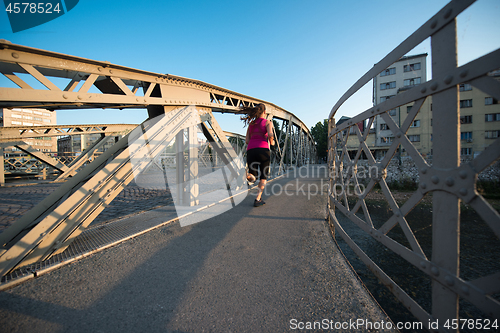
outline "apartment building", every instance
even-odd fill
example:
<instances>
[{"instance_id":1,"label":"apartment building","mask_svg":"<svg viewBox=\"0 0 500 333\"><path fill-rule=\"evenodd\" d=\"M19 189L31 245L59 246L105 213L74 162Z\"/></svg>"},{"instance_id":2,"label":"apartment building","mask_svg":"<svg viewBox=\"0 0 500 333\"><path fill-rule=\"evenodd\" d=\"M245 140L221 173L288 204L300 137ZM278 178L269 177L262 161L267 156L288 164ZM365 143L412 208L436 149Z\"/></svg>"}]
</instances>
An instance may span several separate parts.
<instances>
[{"instance_id":1,"label":"apartment building","mask_svg":"<svg viewBox=\"0 0 500 333\"><path fill-rule=\"evenodd\" d=\"M60 154L67 153L72 154L76 153L77 154L82 152L86 149L92 146L101 138L101 134L89 134L85 135L76 135L66 136L62 137L57 140L58 152ZM112 138L108 138L103 146L96 151L102 152L110 148L116 142L122 137L120 136L115 136Z\"/></svg>"},{"instance_id":2,"label":"apartment building","mask_svg":"<svg viewBox=\"0 0 500 333\"><path fill-rule=\"evenodd\" d=\"M377 75L373 80L373 105L376 105L396 96L396 95L427 81L427 69L426 62L428 53L415 55L405 56ZM393 141L394 136L388 125L381 116L377 116L373 124L375 132L375 148L374 146L375 157L379 159L384 157ZM399 127L407 116L401 112L401 108L397 108L389 111L389 114ZM428 121L424 119L419 119L412 126L416 128L421 126ZM414 140L419 140L418 134L410 138ZM424 139L420 136L420 140ZM411 105L406 106L411 108Z\"/></svg>"},{"instance_id":3,"label":"apartment building","mask_svg":"<svg viewBox=\"0 0 500 333\"><path fill-rule=\"evenodd\" d=\"M57 125L57 115L56 111L51 111L44 109L2 108L4 109L0 109L0 126L4 127L23 126L34 126ZM39 137L25 140L26 143L34 148L44 152L57 152L57 138L45 137ZM18 149L14 147L9 147L4 149L5 155L19 153Z\"/></svg>"},{"instance_id":4,"label":"apartment building","mask_svg":"<svg viewBox=\"0 0 500 333\"><path fill-rule=\"evenodd\" d=\"M461 135L460 136L460 152L462 158L471 158L477 156L496 139L500 137L500 106L499 101L468 83L459 85ZM402 93L426 81L426 63L427 53L413 56L404 57L374 78L373 95L373 101L375 105ZM412 121L407 133L407 137L424 158L431 157L433 153L432 142L433 138L432 127L433 112L432 103L432 95L425 100L416 117ZM394 141L394 135L382 117L376 116L366 142L376 159L383 158ZM414 105L414 102L392 109L388 113L399 127L404 123ZM359 142L354 134L347 143L347 147L350 155L354 155L359 147ZM500 82L500 69L487 74ZM404 147L400 147L399 155L405 156L409 154ZM337 125L350 118L342 117ZM351 134L355 133L351 128Z\"/></svg>"},{"instance_id":5,"label":"apartment building","mask_svg":"<svg viewBox=\"0 0 500 333\"><path fill-rule=\"evenodd\" d=\"M460 139L461 153L462 157L475 157L487 147L496 139L500 137L500 105L498 100L467 83L460 85L460 111L461 133ZM491 77L500 82L500 70L487 74Z\"/></svg>"}]
</instances>

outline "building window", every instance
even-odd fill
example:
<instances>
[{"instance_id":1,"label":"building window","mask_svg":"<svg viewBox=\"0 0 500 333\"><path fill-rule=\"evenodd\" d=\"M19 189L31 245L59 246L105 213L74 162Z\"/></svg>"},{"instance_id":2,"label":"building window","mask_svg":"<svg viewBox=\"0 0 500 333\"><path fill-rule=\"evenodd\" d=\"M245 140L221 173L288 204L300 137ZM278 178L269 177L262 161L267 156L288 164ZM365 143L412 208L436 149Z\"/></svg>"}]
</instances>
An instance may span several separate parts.
<instances>
[{"instance_id":1,"label":"building window","mask_svg":"<svg viewBox=\"0 0 500 333\"><path fill-rule=\"evenodd\" d=\"M408 79L404 80L404 86L412 86L417 85L421 83L421 78L420 77L416 78Z\"/></svg>"},{"instance_id":2,"label":"building window","mask_svg":"<svg viewBox=\"0 0 500 333\"><path fill-rule=\"evenodd\" d=\"M381 143L384 144L389 144L393 142L394 137L381 137Z\"/></svg>"},{"instance_id":3,"label":"building window","mask_svg":"<svg viewBox=\"0 0 500 333\"><path fill-rule=\"evenodd\" d=\"M492 97L486 97L485 100L485 105L491 105L498 104L498 100L497 100Z\"/></svg>"},{"instance_id":4,"label":"building window","mask_svg":"<svg viewBox=\"0 0 500 333\"><path fill-rule=\"evenodd\" d=\"M487 122L500 121L500 113L495 113L497 114L485 114L485 121Z\"/></svg>"},{"instance_id":5,"label":"building window","mask_svg":"<svg viewBox=\"0 0 500 333\"><path fill-rule=\"evenodd\" d=\"M395 109L393 109L389 111L389 115L392 116L396 116L397 114L397 110Z\"/></svg>"},{"instance_id":6,"label":"building window","mask_svg":"<svg viewBox=\"0 0 500 333\"><path fill-rule=\"evenodd\" d=\"M380 97L380 102L383 102L390 99L390 98L395 97L395 95L391 95L389 96L384 96Z\"/></svg>"},{"instance_id":7,"label":"building window","mask_svg":"<svg viewBox=\"0 0 500 333\"><path fill-rule=\"evenodd\" d=\"M420 127L420 120L414 120L411 125L410 127Z\"/></svg>"},{"instance_id":8,"label":"building window","mask_svg":"<svg viewBox=\"0 0 500 333\"><path fill-rule=\"evenodd\" d=\"M409 135L408 138L411 142L420 142L420 135Z\"/></svg>"},{"instance_id":9,"label":"building window","mask_svg":"<svg viewBox=\"0 0 500 333\"><path fill-rule=\"evenodd\" d=\"M11 121L11 124L14 125L22 125L22 123L18 121Z\"/></svg>"},{"instance_id":10,"label":"building window","mask_svg":"<svg viewBox=\"0 0 500 333\"><path fill-rule=\"evenodd\" d=\"M469 156L472 155L472 148L461 148L461 155L465 155Z\"/></svg>"},{"instance_id":11,"label":"building window","mask_svg":"<svg viewBox=\"0 0 500 333\"><path fill-rule=\"evenodd\" d=\"M472 89L472 88L471 84L465 83L464 84L460 84L459 89L460 92L465 91L471 91Z\"/></svg>"},{"instance_id":12,"label":"building window","mask_svg":"<svg viewBox=\"0 0 500 333\"><path fill-rule=\"evenodd\" d=\"M394 66L393 68L389 68L382 72L380 74L381 78L383 76L392 75L396 74L396 69Z\"/></svg>"},{"instance_id":13,"label":"building window","mask_svg":"<svg viewBox=\"0 0 500 333\"><path fill-rule=\"evenodd\" d=\"M460 119L460 123L463 124L468 124L472 123L472 115L469 115L465 116L461 116Z\"/></svg>"},{"instance_id":14,"label":"building window","mask_svg":"<svg viewBox=\"0 0 500 333\"><path fill-rule=\"evenodd\" d=\"M460 108L467 108L472 107L472 99L469 99L465 100L460 100Z\"/></svg>"},{"instance_id":15,"label":"building window","mask_svg":"<svg viewBox=\"0 0 500 333\"><path fill-rule=\"evenodd\" d=\"M380 130L388 130L389 129L388 124L380 124Z\"/></svg>"},{"instance_id":16,"label":"building window","mask_svg":"<svg viewBox=\"0 0 500 333\"><path fill-rule=\"evenodd\" d=\"M380 90L392 89L396 88L396 82L394 81L391 82L383 83L380 84Z\"/></svg>"},{"instance_id":17,"label":"building window","mask_svg":"<svg viewBox=\"0 0 500 333\"><path fill-rule=\"evenodd\" d=\"M485 138L488 139L495 139L500 137L500 130L494 130L492 131L485 131Z\"/></svg>"},{"instance_id":18,"label":"building window","mask_svg":"<svg viewBox=\"0 0 500 333\"><path fill-rule=\"evenodd\" d=\"M461 140L467 140L469 142L473 141L472 140L472 132L461 132Z\"/></svg>"},{"instance_id":19,"label":"building window","mask_svg":"<svg viewBox=\"0 0 500 333\"><path fill-rule=\"evenodd\" d=\"M422 69L421 68L421 63L413 63L415 64L404 65L404 72L408 72L418 70Z\"/></svg>"}]
</instances>

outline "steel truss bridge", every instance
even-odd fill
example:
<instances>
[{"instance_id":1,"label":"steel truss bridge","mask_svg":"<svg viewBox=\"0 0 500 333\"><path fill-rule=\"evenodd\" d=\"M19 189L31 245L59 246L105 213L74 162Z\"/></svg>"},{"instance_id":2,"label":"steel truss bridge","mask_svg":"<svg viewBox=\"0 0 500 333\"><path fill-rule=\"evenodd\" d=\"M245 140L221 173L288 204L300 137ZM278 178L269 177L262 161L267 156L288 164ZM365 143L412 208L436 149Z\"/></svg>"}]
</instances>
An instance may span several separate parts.
<instances>
[{"instance_id":1,"label":"steel truss bridge","mask_svg":"<svg viewBox=\"0 0 500 333\"><path fill-rule=\"evenodd\" d=\"M199 163L218 162L227 169L229 181L236 180L237 186L242 187L245 166L237 161L237 152L244 151L244 138L233 133L223 132L213 115L214 112L231 113L238 117L242 107L262 103L266 104L267 118L274 121L277 145L272 154L272 177L277 177L285 173L289 167L297 167L316 160L315 146L309 131L303 122L291 113L271 103L196 80L176 76L153 73L102 62L16 45L6 41L0 41L0 71L19 87L0 87L0 108L41 108L51 110L80 110L101 108L119 115L119 110L146 108L149 118L139 125L71 125L0 128L0 147L15 146L42 162L58 170L59 175L56 181L65 181L58 189L0 234L0 276L6 276L17 270L48 260L64 252L98 215L136 175L153 167L165 168L169 160L161 149L169 142L173 142L175 157L172 161L177 169L177 182L185 185L178 191L183 205L189 206L198 205L199 188L197 184ZM102 137L94 145L66 164L27 145L24 139L45 136L81 135L99 133ZM94 154L110 135L122 134L123 138L98 156ZM208 146L195 149L200 130L210 145L211 155L209 160L203 158ZM33 88L22 75L27 75L42 85ZM144 159L146 155L153 158Z\"/></svg>"},{"instance_id":2,"label":"steel truss bridge","mask_svg":"<svg viewBox=\"0 0 500 333\"><path fill-rule=\"evenodd\" d=\"M456 0L447 5L374 66L351 87L334 106L329 116L329 150L330 188L354 186L358 189L364 179L356 172L363 151L367 157L370 167L377 171L369 176L365 191L359 191L350 204L345 191L339 194L332 190L329 196L329 218L333 231L339 234L382 283L388 287L399 301L423 323L439 321L438 331L458 331L459 313L459 299L467 300L492 319L500 319L500 303L497 296L500 291L500 272L468 280L460 277L460 202L468 204L479 214L498 242L500 235L500 215L476 190L477 175L500 158L500 139L497 139L469 163L460 164L460 127L459 84L468 83L500 101L500 83L487 74L500 68L500 48L462 66L457 66L457 38L456 17L476 1L472 0ZM337 127L334 118L341 105L363 86L430 36L432 54L432 79L371 108L343 123ZM344 229L338 218L339 213L386 249L402 258L432 282L431 298L426 301L432 305L429 312L389 276L361 247ZM385 180L389 163L400 146L406 150L419 170L419 187L403 205L399 206ZM406 134L424 101L432 96L433 107L433 161L431 165L424 159L409 139ZM427 256L406 217L426 195L432 195L432 256ZM366 143L370 128L377 116L382 116L395 137L386 156L380 162L375 159ZM385 221L375 223L375 216L371 215L365 199L378 183L391 209L391 216ZM404 123L399 127L388 113L392 109L415 102ZM350 158L347 149L347 141L351 133L359 144L355 158ZM405 242L398 242L387 234L395 227L401 228ZM362 122L369 124L363 132L357 124Z\"/></svg>"}]
</instances>

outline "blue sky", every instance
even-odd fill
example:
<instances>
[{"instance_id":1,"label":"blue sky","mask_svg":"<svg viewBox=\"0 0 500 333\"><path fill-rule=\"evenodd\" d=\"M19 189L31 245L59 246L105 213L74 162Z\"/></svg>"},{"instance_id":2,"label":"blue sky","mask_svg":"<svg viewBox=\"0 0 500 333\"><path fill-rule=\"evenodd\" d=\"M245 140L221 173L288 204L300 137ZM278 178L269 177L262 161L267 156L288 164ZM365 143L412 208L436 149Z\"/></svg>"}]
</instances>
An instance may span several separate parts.
<instances>
[{"instance_id":1,"label":"blue sky","mask_svg":"<svg viewBox=\"0 0 500 333\"><path fill-rule=\"evenodd\" d=\"M449 2L444 0L403 1L399 0L317 0L215 1L171 0L151 1L81 0L73 10L52 21L25 31L12 33L6 13L0 12L0 38L19 44L159 73L167 73L200 80L273 103L295 114L310 128L327 117L334 104L362 75ZM500 47L500 0L479 0L458 17L459 64L464 63ZM110 110L80 111L58 111L58 124L113 123L141 123L147 116L146 110L114 111ZM336 118L355 115L371 106L371 82L340 109ZM224 130L244 133L243 125L235 115L216 115ZM431 52L427 41L416 48L410 54ZM10 85L8 79L1 77L0 86Z\"/></svg>"}]
</instances>

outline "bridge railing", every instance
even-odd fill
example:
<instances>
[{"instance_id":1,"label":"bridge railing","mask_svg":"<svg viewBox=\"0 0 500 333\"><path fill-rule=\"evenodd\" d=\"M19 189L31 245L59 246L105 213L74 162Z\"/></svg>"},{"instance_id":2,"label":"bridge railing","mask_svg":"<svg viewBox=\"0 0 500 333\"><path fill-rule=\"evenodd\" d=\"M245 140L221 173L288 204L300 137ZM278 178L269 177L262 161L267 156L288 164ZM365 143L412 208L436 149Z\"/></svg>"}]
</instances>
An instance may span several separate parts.
<instances>
[{"instance_id":1,"label":"bridge railing","mask_svg":"<svg viewBox=\"0 0 500 333\"><path fill-rule=\"evenodd\" d=\"M457 48L456 17L475 1L469 0L452 1L378 63L354 84L333 107L329 117L329 162L330 172L329 217L333 232L340 235L343 239L377 277L413 315L426 325L430 323L439 323L427 329L442 331L457 331L456 323L459 318L459 301L464 300L472 304L490 318L500 318L500 303L494 295L500 291L500 271L467 280L460 275L460 202L471 206L483 220L497 241L500 236L500 215L476 189L477 175L500 158L500 139L497 139L469 163L460 163L460 127L459 84L468 83L500 101L500 83L488 74L500 67L500 48L458 68L457 63ZM367 110L336 127L334 116L341 105L374 77L394 63L429 37L431 38L432 66L432 80L421 84ZM338 213L343 215L367 237L401 258L431 281L431 296L424 301L425 306L391 278L362 248L339 222ZM419 179L418 188L403 205L399 205L386 181L387 167L400 147L404 148L417 167ZM433 154L432 165L427 162L408 138L407 132L427 98L432 98L433 110ZM409 214L425 196L432 196L432 239L431 254L424 250L407 218ZM376 116L382 116L395 137L383 159L376 160L366 141ZM383 221L378 221L378 217L370 214L366 197L378 185L390 209L389 217ZM402 125L398 126L388 113L392 109L413 102L413 107ZM356 155L351 159L347 147L348 138L357 142ZM403 233L402 240L387 235L395 226ZM362 153L368 159L368 170L360 170ZM364 131L357 125L364 122L368 124ZM408 275L405 280L411 284L412 277ZM354 195L348 197L349 188Z\"/></svg>"}]
</instances>

